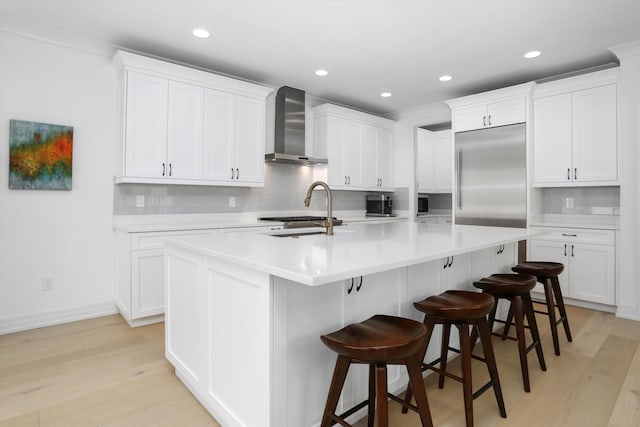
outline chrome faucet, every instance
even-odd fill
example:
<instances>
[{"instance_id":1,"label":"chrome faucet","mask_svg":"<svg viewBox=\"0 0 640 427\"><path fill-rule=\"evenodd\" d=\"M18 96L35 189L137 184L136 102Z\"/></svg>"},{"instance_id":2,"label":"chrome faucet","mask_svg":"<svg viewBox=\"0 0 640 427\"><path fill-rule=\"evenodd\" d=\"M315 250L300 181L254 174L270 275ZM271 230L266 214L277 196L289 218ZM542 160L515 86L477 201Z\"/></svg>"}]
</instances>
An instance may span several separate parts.
<instances>
[{"instance_id":1,"label":"chrome faucet","mask_svg":"<svg viewBox=\"0 0 640 427\"><path fill-rule=\"evenodd\" d=\"M333 227L332 204L332 195L331 191L329 187L325 182L321 181L316 181L311 184L307 192L306 198L304 202L305 206L309 207L313 190L318 186L322 186L326 190L327 194L327 216L326 220L318 223L321 226L326 228L326 235L333 235Z\"/></svg>"}]
</instances>

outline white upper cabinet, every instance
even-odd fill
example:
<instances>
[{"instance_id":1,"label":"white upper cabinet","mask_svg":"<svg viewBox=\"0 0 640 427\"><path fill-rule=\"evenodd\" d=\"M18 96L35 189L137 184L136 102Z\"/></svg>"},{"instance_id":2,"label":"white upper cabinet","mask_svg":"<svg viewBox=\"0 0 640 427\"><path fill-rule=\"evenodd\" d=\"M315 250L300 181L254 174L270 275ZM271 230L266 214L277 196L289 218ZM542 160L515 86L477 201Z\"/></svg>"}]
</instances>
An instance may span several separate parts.
<instances>
[{"instance_id":1,"label":"white upper cabinet","mask_svg":"<svg viewBox=\"0 0 640 427\"><path fill-rule=\"evenodd\" d=\"M606 70L599 72L553 82L539 86L536 92L534 103L534 173L536 186L579 186L614 185L618 184L617 115L617 70Z\"/></svg>"},{"instance_id":2,"label":"white upper cabinet","mask_svg":"<svg viewBox=\"0 0 640 427\"><path fill-rule=\"evenodd\" d=\"M201 185L264 186L265 105L267 96L272 89L189 68L119 51L111 61L119 73L121 106L120 123L121 127L115 183L133 182Z\"/></svg>"},{"instance_id":3,"label":"white upper cabinet","mask_svg":"<svg viewBox=\"0 0 640 427\"><path fill-rule=\"evenodd\" d=\"M465 131L506 125L510 124L526 122L526 101L524 97L517 98L460 108L454 109L453 118L455 132L460 132Z\"/></svg>"},{"instance_id":4,"label":"white upper cabinet","mask_svg":"<svg viewBox=\"0 0 640 427\"><path fill-rule=\"evenodd\" d=\"M313 109L314 121L314 141L316 149L320 156L328 158L327 177L327 183L333 188L349 190L382 191L393 191L392 151L394 122L383 118L328 104L323 104Z\"/></svg>"},{"instance_id":5,"label":"white upper cabinet","mask_svg":"<svg viewBox=\"0 0 640 427\"><path fill-rule=\"evenodd\" d=\"M193 85L170 81L169 85L168 132L167 157L168 169L164 175L169 178L180 179L201 179L203 168L203 112L204 88Z\"/></svg>"},{"instance_id":6,"label":"white upper cabinet","mask_svg":"<svg viewBox=\"0 0 640 427\"><path fill-rule=\"evenodd\" d=\"M452 191L453 173L453 143L451 130L446 130L435 132L422 129L418 129L417 148L417 163L418 191L424 193L448 193Z\"/></svg>"},{"instance_id":7,"label":"white upper cabinet","mask_svg":"<svg viewBox=\"0 0 640 427\"><path fill-rule=\"evenodd\" d=\"M167 140L168 80L134 72L129 72L127 78L126 86L127 100L125 125L125 138L124 169L123 173L130 177L153 178L162 178L166 172Z\"/></svg>"}]
</instances>

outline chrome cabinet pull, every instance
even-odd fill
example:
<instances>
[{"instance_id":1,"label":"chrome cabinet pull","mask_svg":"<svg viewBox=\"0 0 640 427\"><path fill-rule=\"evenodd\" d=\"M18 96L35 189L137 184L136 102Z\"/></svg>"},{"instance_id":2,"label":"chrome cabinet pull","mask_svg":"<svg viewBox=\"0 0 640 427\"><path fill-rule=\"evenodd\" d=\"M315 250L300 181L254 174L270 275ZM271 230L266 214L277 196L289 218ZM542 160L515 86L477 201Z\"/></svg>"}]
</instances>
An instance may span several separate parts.
<instances>
[{"instance_id":1,"label":"chrome cabinet pull","mask_svg":"<svg viewBox=\"0 0 640 427\"><path fill-rule=\"evenodd\" d=\"M234 177L234 170L235 169L231 168L231 178L233 181Z\"/></svg>"},{"instance_id":2,"label":"chrome cabinet pull","mask_svg":"<svg viewBox=\"0 0 640 427\"><path fill-rule=\"evenodd\" d=\"M165 174L165 163L162 163L162 175L164 178Z\"/></svg>"},{"instance_id":3,"label":"chrome cabinet pull","mask_svg":"<svg viewBox=\"0 0 640 427\"><path fill-rule=\"evenodd\" d=\"M574 171L574 180L575 180L579 179L577 177L577 168L575 168Z\"/></svg>"},{"instance_id":4,"label":"chrome cabinet pull","mask_svg":"<svg viewBox=\"0 0 640 427\"><path fill-rule=\"evenodd\" d=\"M567 256L567 244L564 244L564 256Z\"/></svg>"},{"instance_id":5,"label":"chrome cabinet pull","mask_svg":"<svg viewBox=\"0 0 640 427\"><path fill-rule=\"evenodd\" d=\"M348 184L350 185L351 180L349 175L348 177Z\"/></svg>"},{"instance_id":6,"label":"chrome cabinet pull","mask_svg":"<svg viewBox=\"0 0 640 427\"><path fill-rule=\"evenodd\" d=\"M483 126L484 126L488 125L486 123L486 116L483 116Z\"/></svg>"},{"instance_id":7,"label":"chrome cabinet pull","mask_svg":"<svg viewBox=\"0 0 640 427\"><path fill-rule=\"evenodd\" d=\"M359 292L360 288L361 289L363 281L363 277L361 275L360 277L360 282L358 286L357 284L356 291L357 292Z\"/></svg>"},{"instance_id":8,"label":"chrome cabinet pull","mask_svg":"<svg viewBox=\"0 0 640 427\"><path fill-rule=\"evenodd\" d=\"M347 176L345 176L344 179L344 183L346 186L347 182Z\"/></svg>"},{"instance_id":9,"label":"chrome cabinet pull","mask_svg":"<svg viewBox=\"0 0 640 427\"><path fill-rule=\"evenodd\" d=\"M172 163L169 163L169 176L172 176Z\"/></svg>"},{"instance_id":10,"label":"chrome cabinet pull","mask_svg":"<svg viewBox=\"0 0 640 427\"><path fill-rule=\"evenodd\" d=\"M574 257L574 246L572 243L571 248L571 257Z\"/></svg>"},{"instance_id":11,"label":"chrome cabinet pull","mask_svg":"<svg viewBox=\"0 0 640 427\"><path fill-rule=\"evenodd\" d=\"M462 171L462 154L461 150L456 150L457 176L457 206L458 210L462 210L462 192L460 191L461 187Z\"/></svg>"},{"instance_id":12,"label":"chrome cabinet pull","mask_svg":"<svg viewBox=\"0 0 640 427\"><path fill-rule=\"evenodd\" d=\"M236 179L239 179L239 170L240 169L236 168Z\"/></svg>"},{"instance_id":13,"label":"chrome cabinet pull","mask_svg":"<svg viewBox=\"0 0 640 427\"><path fill-rule=\"evenodd\" d=\"M572 179L570 177L570 168L568 168L567 171L567 180L568 180Z\"/></svg>"},{"instance_id":14,"label":"chrome cabinet pull","mask_svg":"<svg viewBox=\"0 0 640 427\"><path fill-rule=\"evenodd\" d=\"M491 126L491 115L488 115L488 125Z\"/></svg>"}]
</instances>

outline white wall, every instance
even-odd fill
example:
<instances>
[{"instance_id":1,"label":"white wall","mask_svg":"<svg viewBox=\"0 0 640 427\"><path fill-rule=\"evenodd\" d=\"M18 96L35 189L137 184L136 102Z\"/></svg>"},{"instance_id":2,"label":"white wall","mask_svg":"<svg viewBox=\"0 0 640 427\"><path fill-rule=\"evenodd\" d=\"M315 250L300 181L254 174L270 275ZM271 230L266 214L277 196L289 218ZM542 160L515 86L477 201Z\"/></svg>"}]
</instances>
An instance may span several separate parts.
<instances>
[{"instance_id":1,"label":"white wall","mask_svg":"<svg viewBox=\"0 0 640 427\"><path fill-rule=\"evenodd\" d=\"M617 316L640 320L640 173L638 169L640 164L640 40L609 49L620 59L619 142L620 156L621 160L620 167L620 229L618 235L617 270L618 274L617 283Z\"/></svg>"},{"instance_id":2,"label":"white wall","mask_svg":"<svg viewBox=\"0 0 640 427\"><path fill-rule=\"evenodd\" d=\"M113 187L112 178L114 169L116 130L116 76L107 54L97 54L0 31L0 333L115 312L113 283L112 238ZM15 119L74 126L72 191L9 190L8 185L9 119ZM44 293L41 289L42 279L48 276L53 277L55 289Z\"/></svg>"}]
</instances>

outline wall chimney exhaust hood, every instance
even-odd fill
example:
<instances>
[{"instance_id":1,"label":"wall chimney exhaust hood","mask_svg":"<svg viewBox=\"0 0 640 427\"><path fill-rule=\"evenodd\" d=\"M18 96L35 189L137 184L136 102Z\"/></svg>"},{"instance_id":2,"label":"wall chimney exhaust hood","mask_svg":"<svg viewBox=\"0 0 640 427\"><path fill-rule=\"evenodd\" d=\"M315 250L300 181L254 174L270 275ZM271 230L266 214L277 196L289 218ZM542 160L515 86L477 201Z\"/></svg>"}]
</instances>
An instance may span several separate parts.
<instances>
[{"instance_id":1,"label":"wall chimney exhaust hood","mask_svg":"<svg viewBox=\"0 0 640 427\"><path fill-rule=\"evenodd\" d=\"M284 86L277 90L276 94L269 97L267 108L267 141L265 161L271 162L303 165L324 164L328 163L328 159L316 158L307 156L305 150L305 91Z\"/></svg>"}]
</instances>

